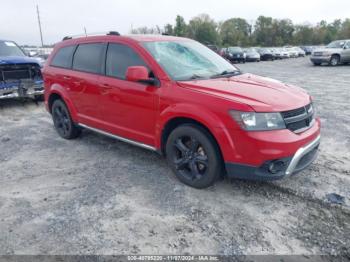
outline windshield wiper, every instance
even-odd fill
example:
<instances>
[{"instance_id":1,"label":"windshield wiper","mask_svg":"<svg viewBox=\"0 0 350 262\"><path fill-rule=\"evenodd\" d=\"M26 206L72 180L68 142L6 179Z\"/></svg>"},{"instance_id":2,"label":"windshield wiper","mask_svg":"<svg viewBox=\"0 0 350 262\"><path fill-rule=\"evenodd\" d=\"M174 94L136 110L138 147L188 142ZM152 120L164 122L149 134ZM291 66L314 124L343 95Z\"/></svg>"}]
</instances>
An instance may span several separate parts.
<instances>
[{"instance_id":1,"label":"windshield wiper","mask_svg":"<svg viewBox=\"0 0 350 262\"><path fill-rule=\"evenodd\" d=\"M217 78L224 77L228 77L241 74L241 71L237 70L232 71L224 70L224 71L218 74L213 75L209 78Z\"/></svg>"},{"instance_id":2,"label":"windshield wiper","mask_svg":"<svg viewBox=\"0 0 350 262\"><path fill-rule=\"evenodd\" d=\"M181 80L179 81L187 81L201 79L207 79L205 78L207 77L196 74L194 74L188 78Z\"/></svg>"}]
</instances>

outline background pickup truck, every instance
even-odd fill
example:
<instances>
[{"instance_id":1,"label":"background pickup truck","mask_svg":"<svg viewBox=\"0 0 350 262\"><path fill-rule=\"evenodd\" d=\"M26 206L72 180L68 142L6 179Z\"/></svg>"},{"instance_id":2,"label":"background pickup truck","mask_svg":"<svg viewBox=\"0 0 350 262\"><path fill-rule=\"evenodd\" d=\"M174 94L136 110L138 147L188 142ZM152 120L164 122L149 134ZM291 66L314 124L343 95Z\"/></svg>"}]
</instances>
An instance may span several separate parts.
<instances>
[{"instance_id":1,"label":"background pickup truck","mask_svg":"<svg viewBox=\"0 0 350 262\"><path fill-rule=\"evenodd\" d=\"M16 43L12 41L0 40L0 99L11 98L27 98L40 99L43 95L43 81L41 72L41 68L38 61L27 56L21 48Z\"/></svg>"}]
</instances>

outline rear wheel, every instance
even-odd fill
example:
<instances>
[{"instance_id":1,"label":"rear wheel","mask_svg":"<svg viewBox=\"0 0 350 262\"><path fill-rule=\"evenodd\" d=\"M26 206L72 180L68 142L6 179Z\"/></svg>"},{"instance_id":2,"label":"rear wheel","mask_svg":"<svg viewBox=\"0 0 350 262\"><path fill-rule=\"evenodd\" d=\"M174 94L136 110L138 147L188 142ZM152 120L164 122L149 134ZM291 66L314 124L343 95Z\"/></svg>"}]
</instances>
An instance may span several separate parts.
<instances>
[{"instance_id":1,"label":"rear wheel","mask_svg":"<svg viewBox=\"0 0 350 262\"><path fill-rule=\"evenodd\" d=\"M218 178L219 178L222 171L222 162L218 146L209 133L204 129L194 125L187 124L177 127L170 135L166 144L166 154L168 163L180 181L194 188L205 188L213 185Z\"/></svg>"},{"instance_id":2,"label":"rear wheel","mask_svg":"<svg viewBox=\"0 0 350 262\"><path fill-rule=\"evenodd\" d=\"M55 128L57 132L62 138L69 139L73 139L79 136L80 132L81 132L80 128L75 125L71 117L68 109L66 105L63 101L58 99L59 100L55 100L52 106L52 116Z\"/></svg>"},{"instance_id":3,"label":"rear wheel","mask_svg":"<svg viewBox=\"0 0 350 262\"><path fill-rule=\"evenodd\" d=\"M340 61L340 57L337 55L333 55L331 58L330 62L328 63L332 66L336 66L338 65Z\"/></svg>"}]
</instances>

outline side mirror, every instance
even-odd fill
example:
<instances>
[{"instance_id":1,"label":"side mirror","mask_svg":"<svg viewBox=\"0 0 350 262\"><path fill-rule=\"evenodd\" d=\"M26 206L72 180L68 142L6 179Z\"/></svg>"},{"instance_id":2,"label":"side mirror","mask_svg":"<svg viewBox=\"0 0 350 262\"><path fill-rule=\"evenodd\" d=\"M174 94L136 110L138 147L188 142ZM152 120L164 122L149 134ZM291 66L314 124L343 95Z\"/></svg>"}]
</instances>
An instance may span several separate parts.
<instances>
[{"instance_id":1,"label":"side mirror","mask_svg":"<svg viewBox=\"0 0 350 262\"><path fill-rule=\"evenodd\" d=\"M152 85L158 85L158 83L157 79L153 78L150 78L149 75L148 69L144 66L131 66L127 68L126 75L126 79L127 81L138 82L147 84Z\"/></svg>"},{"instance_id":2,"label":"side mirror","mask_svg":"<svg viewBox=\"0 0 350 262\"><path fill-rule=\"evenodd\" d=\"M348 49L348 46L344 45L343 49Z\"/></svg>"}]
</instances>

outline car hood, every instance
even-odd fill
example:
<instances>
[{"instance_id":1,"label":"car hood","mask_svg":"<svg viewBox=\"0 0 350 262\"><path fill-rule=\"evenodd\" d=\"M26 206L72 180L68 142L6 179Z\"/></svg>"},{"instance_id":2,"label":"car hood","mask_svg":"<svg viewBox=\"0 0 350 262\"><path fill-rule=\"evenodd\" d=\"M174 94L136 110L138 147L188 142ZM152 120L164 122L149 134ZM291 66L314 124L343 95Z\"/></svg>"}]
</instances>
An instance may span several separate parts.
<instances>
[{"instance_id":1,"label":"car hood","mask_svg":"<svg viewBox=\"0 0 350 262\"><path fill-rule=\"evenodd\" d=\"M28 57L16 56L0 56L0 65L7 64L22 64L33 63L38 64L38 61L34 59Z\"/></svg>"},{"instance_id":2,"label":"car hood","mask_svg":"<svg viewBox=\"0 0 350 262\"><path fill-rule=\"evenodd\" d=\"M179 81L178 83L181 87L191 89L195 91L201 92L220 97L224 99L246 104L253 108L257 112L279 112L286 111L302 107L310 103L311 99L306 91L298 87L283 83L274 79L248 74L244 74L232 77L205 80L185 81Z\"/></svg>"}]
</instances>

